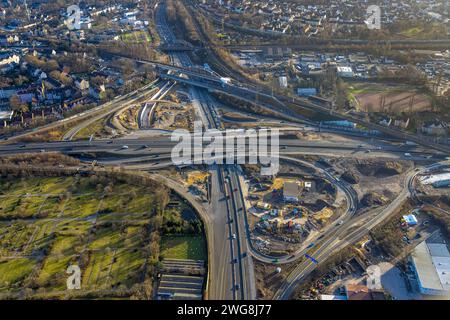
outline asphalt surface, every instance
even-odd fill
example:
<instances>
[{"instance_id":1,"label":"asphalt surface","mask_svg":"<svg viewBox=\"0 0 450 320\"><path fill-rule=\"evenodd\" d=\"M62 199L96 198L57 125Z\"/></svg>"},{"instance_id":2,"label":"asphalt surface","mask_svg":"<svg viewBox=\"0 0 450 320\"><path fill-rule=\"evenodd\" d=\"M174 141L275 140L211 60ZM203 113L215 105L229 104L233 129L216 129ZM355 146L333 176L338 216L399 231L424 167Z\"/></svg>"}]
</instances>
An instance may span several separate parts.
<instances>
[{"instance_id":1,"label":"asphalt surface","mask_svg":"<svg viewBox=\"0 0 450 320\"><path fill-rule=\"evenodd\" d=\"M425 169L419 171L413 170L409 172L404 182L404 187L401 193L387 206L380 212L371 212L367 215L360 216L356 219L349 219L333 232L330 232L308 252L318 263L316 263L309 259L305 258L294 269L287 277L275 294L273 298L285 300L291 297L298 283L309 275L316 267L330 256L347 246L358 241L372 229L380 223L385 220L398 209L411 194L412 182L415 177Z\"/></svg>"},{"instance_id":2,"label":"asphalt surface","mask_svg":"<svg viewBox=\"0 0 450 320\"><path fill-rule=\"evenodd\" d=\"M170 154L177 141L171 141L171 136L169 134L165 135L138 139L94 140L64 141L21 143L18 142L0 145L0 155L5 155L19 153L46 152L59 152L70 154L94 152L99 153L105 153L105 158L111 158L118 157L123 158L127 157L130 161L139 160L138 158ZM280 136L279 144L280 146L280 154L285 155L307 154L329 156L335 157L340 156L364 158L374 158L399 159L421 161L433 161L442 160L447 157L443 154L432 150L428 150L419 146L412 146L364 141L339 142L325 141L309 141L294 139L290 139ZM200 146L197 144L193 144L193 147ZM233 137L229 137L226 139L233 139Z\"/></svg>"},{"instance_id":3,"label":"asphalt surface","mask_svg":"<svg viewBox=\"0 0 450 320\"><path fill-rule=\"evenodd\" d=\"M175 143L171 141L169 135L151 138L83 141L71 141L79 131L100 119L147 98L152 93L151 101L161 99L173 86L172 79L190 84L189 94L205 129L219 128L221 123L216 108L218 104L206 89L224 92L250 102L258 101L269 108L277 107L276 112L306 124L311 124L300 118L290 109L285 107L288 102L280 98L267 95L250 86L234 83L230 85L221 83L216 76L206 74L194 65L187 54L182 52L173 52L170 57L174 66L159 66L170 72L161 77L169 79L156 85L156 81L124 96L116 97L113 101L80 114L14 137L0 145L0 156L22 153L39 152L60 152L80 157L84 160L95 159L100 163L118 165L136 169L153 170L173 165L170 154ZM306 141L280 138L281 159L313 167L318 173L331 182L345 194L347 201L347 210L340 220L328 227L323 234L312 240L313 246L301 248L291 256L277 257L277 264L300 261L281 285L273 298L278 299L289 299L298 284L318 266L314 261L305 258L305 254L309 254L320 263L326 260L330 255L355 242L388 217L409 197L415 197L414 182L415 176L428 168L409 172L403 190L394 201L379 212L371 212L354 218L357 207L357 196L352 188L317 163L313 164L291 157L298 154L370 158L375 157L421 161L442 160L447 156L442 150L432 150L425 146L415 146L375 141L354 142ZM257 298L253 264L253 258L269 263L274 263L273 258L259 253L251 245L242 181L242 172L237 165L210 165L209 201L207 205L200 204L178 182L156 174L153 175L184 197L195 207L204 222L208 244L208 275L207 298L212 299L224 299L245 300ZM14 143L17 139L75 121L79 122L64 135L64 142ZM164 8L161 4L156 12L156 22L162 42L169 43L177 41L166 20ZM140 128L151 128L152 113L157 103L153 102L143 106L139 116ZM183 77L174 75L172 71L182 72ZM293 101L299 105L305 101Z\"/></svg>"},{"instance_id":4,"label":"asphalt surface","mask_svg":"<svg viewBox=\"0 0 450 320\"><path fill-rule=\"evenodd\" d=\"M239 257L241 254L239 242L241 241L241 232L234 230L232 224L227 223L235 213L235 205L227 195L227 187L233 188L232 184L224 185L226 177L222 166L211 166L210 170L211 180L209 190L210 206L207 213L210 215L210 220L213 225L214 233L208 236L210 249L209 262L208 299L251 299L251 296L247 296L245 291L248 286L254 286L254 279L247 280L247 270L242 267ZM194 87L190 87L189 91L204 127L207 128L215 128L219 125L212 100L209 96L209 93ZM176 38L167 23L164 11L164 5L160 5L156 12L156 18L158 31L162 40L166 43L174 42ZM171 53L172 61L175 65L191 68L194 66L188 55L182 52Z\"/></svg>"}]
</instances>

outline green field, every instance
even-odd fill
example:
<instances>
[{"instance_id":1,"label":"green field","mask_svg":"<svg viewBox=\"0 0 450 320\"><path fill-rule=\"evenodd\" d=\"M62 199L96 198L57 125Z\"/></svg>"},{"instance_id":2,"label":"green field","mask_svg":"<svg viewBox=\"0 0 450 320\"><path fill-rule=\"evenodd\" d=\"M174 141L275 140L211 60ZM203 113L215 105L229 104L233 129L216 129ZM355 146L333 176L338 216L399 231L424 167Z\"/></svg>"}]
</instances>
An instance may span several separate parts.
<instances>
[{"instance_id":1,"label":"green field","mask_svg":"<svg viewBox=\"0 0 450 320\"><path fill-rule=\"evenodd\" d=\"M13 294L31 286L41 293L66 292L67 267L72 264L80 265L82 273L82 290L110 290L119 286L130 288L137 283L141 283L147 276L144 268L150 255L148 232L155 200L152 188L116 182L109 178L96 176L82 177L69 177L36 178L24 179L1 179L0 187L0 294Z\"/></svg>"},{"instance_id":2,"label":"green field","mask_svg":"<svg viewBox=\"0 0 450 320\"><path fill-rule=\"evenodd\" d=\"M349 93L354 95L358 94L373 93L377 93L382 92L387 94L388 93L408 91L414 90L415 88L409 85L404 85L400 84L396 85L370 82L350 82L349 85Z\"/></svg>"},{"instance_id":3,"label":"green field","mask_svg":"<svg viewBox=\"0 0 450 320\"><path fill-rule=\"evenodd\" d=\"M206 246L204 240L202 236L163 236L161 244L161 255L163 258L180 259L207 260Z\"/></svg>"},{"instance_id":4,"label":"green field","mask_svg":"<svg viewBox=\"0 0 450 320\"><path fill-rule=\"evenodd\" d=\"M426 25L420 26L414 26L404 30L400 32L400 36L401 35L408 38L417 39L434 39L445 38L446 32L445 24L435 23L427 23Z\"/></svg>"},{"instance_id":5,"label":"green field","mask_svg":"<svg viewBox=\"0 0 450 320\"><path fill-rule=\"evenodd\" d=\"M82 129L75 135L75 139L81 139L79 140L88 139L93 135L95 136L93 137L101 137L107 135L108 135L108 130L107 132L105 128L106 122L104 119L99 119L90 125Z\"/></svg>"},{"instance_id":6,"label":"green field","mask_svg":"<svg viewBox=\"0 0 450 320\"><path fill-rule=\"evenodd\" d=\"M107 297L124 299L137 296L147 298L151 296L154 268L162 258L173 258L206 260L206 245L201 233L202 225L190 207L174 195L167 196L167 190L157 185L127 183L105 174L97 174L51 177L16 178L12 176L3 176L0 182L0 297L17 298L26 290L28 296L43 299L87 298L92 299ZM67 268L71 265L78 265L81 271L81 290L67 290ZM162 200L169 205L157 211ZM161 238L161 233L172 234Z\"/></svg>"},{"instance_id":7,"label":"green field","mask_svg":"<svg viewBox=\"0 0 450 320\"><path fill-rule=\"evenodd\" d=\"M132 32L123 34L120 36L122 41L126 43L150 43L152 40L148 32L146 31L136 31Z\"/></svg>"}]
</instances>

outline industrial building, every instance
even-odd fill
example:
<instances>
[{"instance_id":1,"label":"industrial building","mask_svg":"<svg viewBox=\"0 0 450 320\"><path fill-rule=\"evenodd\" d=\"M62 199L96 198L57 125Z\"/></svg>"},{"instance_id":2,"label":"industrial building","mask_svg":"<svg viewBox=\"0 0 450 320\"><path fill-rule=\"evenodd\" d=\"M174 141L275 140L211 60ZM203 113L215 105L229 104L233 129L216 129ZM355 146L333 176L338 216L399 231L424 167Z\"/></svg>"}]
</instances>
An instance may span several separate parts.
<instances>
[{"instance_id":1,"label":"industrial building","mask_svg":"<svg viewBox=\"0 0 450 320\"><path fill-rule=\"evenodd\" d=\"M445 243L430 242L426 240L417 245L410 257L414 272L416 276L420 291L423 295L446 296L450 296L450 254Z\"/></svg>"},{"instance_id":2,"label":"industrial building","mask_svg":"<svg viewBox=\"0 0 450 320\"><path fill-rule=\"evenodd\" d=\"M352 67L348 66L338 66L337 69L337 76L346 78L345 77L349 78L353 77L354 74L353 73Z\"/></svg>"},{"instance_id":3,"label":"industrial building","mask_svg":"<svg viewBox=\"0 0 450 320\"><path fill-rule=\"evenodd\" d=\"M297 182L285 182L283 186L283 195L284 201L289 202L299 202L300 188Z\"/></svg>"},{"instance_id":4,"label":"industrial building","mask_svg":"<svg viewBox=\"0 0 450 320\"><path fill-rule=\"evenodd\" d=\"M429 184L433 185L435 187L442 187L447 186L449 185L450 177L450 172L446 172L437 174L429 175L425 176L421 178L420 179L421 183L426 185Z\"/></svg>"},{"instance_id":5,"label":"industrial building","mask_svg":"<svg viewBox=\"0 0 450 320\"><path fill-rule=\"evenodd\" d=\"M311 96L317 95L317 89L315 88L297 88L297 95L302 96L308 97Z\"/></svg>"},{"instance_id":6,"label":"industrial building","mask_svg":"<svg viewBox=\"0 0 450 320\"><path fill-rule=\"evenodd\" d=\"M383 290L370 289L366 286L365 285L353 284L347 284L345 287L345 291L347 300L384 300L386 299Z\"/></svg>"}]
</instances>

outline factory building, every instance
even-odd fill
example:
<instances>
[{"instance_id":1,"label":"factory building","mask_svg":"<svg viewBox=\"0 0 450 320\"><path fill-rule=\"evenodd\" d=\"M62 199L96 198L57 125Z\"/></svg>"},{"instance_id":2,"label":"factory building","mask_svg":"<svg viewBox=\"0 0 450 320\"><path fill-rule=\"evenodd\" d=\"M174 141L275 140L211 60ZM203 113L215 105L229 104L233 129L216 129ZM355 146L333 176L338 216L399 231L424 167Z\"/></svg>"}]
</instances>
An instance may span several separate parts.
<instances>
[{"instance_id":1,"label":"factory building","mask_svg":"<svg viewBox=\"0 0 450 320\"><path fill-rule=\"evenodd\" d=\"M421 293L425 295L442 296L450 296L450 254L445 243L442 243L423 241L415 248L410 257L411 262L414 270L419 287Z\"/></svg>"},{"instance_id":2,"label":"factory building","mask_svg":"<svg viewBox=\"0 0 450 320\"><path fill-rule=\"evenodd\" d=\"M348 66L338 66L337 69L337 73L338 77L350 78L353 77L354 74L353 73L352 67Z\"/></svg>"},{"instance_id":3,"label":"factory building","mask_svg":"<svg viewBox=\"0 0 450 320\"><path fill-rule=\"evenodd\" d=\"M289 202L299 202L300 188L297 182L285 182L283 186L283 197L284 201Z\"/></svg>"}]
</instances>

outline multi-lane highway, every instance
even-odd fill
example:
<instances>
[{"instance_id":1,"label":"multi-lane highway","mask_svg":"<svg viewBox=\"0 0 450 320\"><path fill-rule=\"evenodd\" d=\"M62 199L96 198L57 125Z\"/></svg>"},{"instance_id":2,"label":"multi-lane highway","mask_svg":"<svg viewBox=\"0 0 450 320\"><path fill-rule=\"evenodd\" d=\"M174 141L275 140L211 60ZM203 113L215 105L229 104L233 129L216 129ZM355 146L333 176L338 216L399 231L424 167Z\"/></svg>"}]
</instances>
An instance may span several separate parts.
<instances>
[{"instance_id":1,"label":"multi-lane highway","mask_svg":"<svg viewBox=\"0 0 450 320\"><path fill-rule=\"evenodd\" d=\"M214 226L215 233L207 238L212 240L209 245L213 254L209 254L209 275L208 298L213 299L253 299L255 295L247 295L255 293L254 282L248 275L249 266L243 266L243 260L250 260L249 255L245 259L241 248L242 236L246 233L234 228L229 218L236 215L236 204L233 198L227 195L228 189L235 188L227 173L222 166L212 166L209 171L211 175L210 182L210 206L208 212L212 217L211 222ZM189 92L198 115L202 122L204 128L218 128L220 124L217 117L214 102L207 91L201 90L196 87L190 87ZM176 42L176 38L167 23L165 15L165 5L161 4L156 10L156 18L158 31L162 40L166 43ZM189 69L195 67L187 54L183 52L173 52L170 57L175 65L182 66Z\"/></svg>"},{"instance_id":2,"label":"multi-lane highway","mask_svg":"<svg viewBox=\"0 0 450 320\"><path fill-rule=\"evenodd\" d=\"M0 145L0 155L5 155L17 153L28 153L45 151L50 152L60 152L68 154L86 153L93 152L104 155L105 160L117 158L127 159L131 162L140 158L160 156L169 158L173 147L177 142L171 141L171 135L169 131L165 135L136 139L94 140L90 141L84 140L24 143L20 142ZM445 159L445 154L432 150L428 150L419 146L402 145L388 142L375 142L368 139L363 140L357 139L347 142L318 140L314 141L284 138L281 134L279 142L281 155L317 155L337 157L342 156L349 156L359 158L375 158L400 159L420 161L441 160ZM224 141L235 138L232 136L224 139ZM193 143L193 148L201 145Z\"/></svg>"},{"instance_id":3,"label":"multi-lane highway","mask_svg":"<svg viewBox=\"0 0 450 320\"><path fill-rule=\"evenodd\" d=\"M113 100L89 110L61 120L40 127L11 137L5 138L2 142L9 142L21 140L30 136L63 126L67 126L73 123L73 124L77 124L69 130L64 136L65 140L70 140L83 128L106 116L115 112L125 106L139 102L145 99L151 92L155 90L155 85L158 80L156 80L136 90L124 95L115 97Z\"/></svg>"},{"instance_id":4,"label":"multi-lane highway","mask_svg":"<svg viewBox=\"0 0 450 320\"><path fill-rule=\"evenodd\" d=\"M177 51L169 52L172 65L150 62L160 69L162 79L96 108L10 139L8 144L0 144L0 156L22 153L43 152L59 152L79 157L84 160L95 160L100 164L124 166L129 169L152 170L172 166L171 153L176 142L171 141L170 132L149 138L81 141L73 141L80 130L109 115L115 114L135 104L147 101L139 112L138 121L140 129L150 128L156 104L172 89L176 82L183 82L189 86L188 91L203 129L221 129L222 124L217 112L218 103L208 90L222 92L248 102L256 102L276 114L295 123L313 127L318 125L299 116L295 108L300 107L329 114L331 110L307 101L266 94L253 86L236 82L223 82L219 76L207 72L194 64L186 53ZM277 264L299 261L275 294L274 299L286 299L291 296L299 282L306 278L317 266L313 261L305 258L305 254L309 254L320 263L345 246L355 242L393 213L414 192L413 181L421 171L412 171L408 173L403 190L394 201L382 210L354 217L358 207L358 197L352 187L318 164L298 159L294 155L310 155L332 157L377 158L414 160L418 163L443 160L449 154L447 147L435 144L428 144L413 136L374 124L368 126L406 140L415 141L424 145L409 145L396 142L367 139L340 141L312 141L287 138L282 133L294 130L291 126L280 127L280 159L292 163L313 168L315 172L335 185L346 197L346 210L339 220L324 229L323 233L310 239L314 246L305 245L289 256L277 257ZM208 283L206 295L210 299L256 299L256 288L253 264L253 258L268 263L274 263L273 258L260 253L253 248L248 222L242 171L238 165L209 165L208 204L200 204L175 181L157 174L153 175L189 200L199 213L204 223L208 244ZM67 124L74 124L65 134L63 141L27 143L14 142L20 138ZM155 16L156 23L162 42L169 45L178 42L166 20L164 3L157 5ZM344 116L350 120L367 125L363 120L350 115ZM201 152L204 148L194 143L194 152Z\"/></svg>"},{"instance_id":5,"label":"multi-lane highway","mask_svg":"<svg viewBox=\"0 0 450 320\"><path fill-rule=\"evenodd\" d=\"M358 241L372 229L385 220L397 210L410 195L413 189L412 182L418 174L422 173L426 168L419 170L411 170L407 175L404 181L404 187L400 194L387 206L380 211L370 212L355 219L347 219L340 227L333 231L326 234L327 235L308 252L319 264L323 262L330 256L349 245ZM317 263L305 258L294 269L287 277L275 294L273 299L289 299L292 295L298 283L305 278L317 267Z\"/></svg>"},{"instance_id":6,"label":"multi-lane highway","mask_svg":"<svg viewBox=\"0 0 450 320\"><path fill-rule=\"evenodd\" d=\"M157 102L146 102L140 110L138 118L138 122L139 128L143 129L146 128L150 128L152 124L154 114L156 106L157 106ZM165 81L158 84L158 89L156 93L151 97L151 101L160 100L164 98L168 94L175 84L175 83L169 81Z\"/></svg>"},{"instance_id":7,"label":"multi-lane highway","mask_svg":"<svg viewBox=\"0 0 450 320\"><path fill-rule=\"evenodd\" d=\"M191 76L185 77L176 74L160 73L162 78L185 83L194 86L207 89L210 91L223 93L247 102L256 104L261 107L269 110L273 113L290 120L303 122L307 121L300 115L298 111L305 110L317 112L337 118L345 119L373 130L377 130L387 135L410 141L450 153L450 146L446 144L438 143L432 139L409 133L403 130L371 122L362 117L355 114L339 112L330 108L308 100L303 98L295 97L288 97L278 94L269 95L263 92L268 88L259 88L247 83L248 84L239 83L236 81L229 83L222 82L220 78L191 69L187 70L183 70L166 65L164 69L187 73ZM142 62L157 65L160 63L144 61Z\"/></svg>"}]
</instances>

